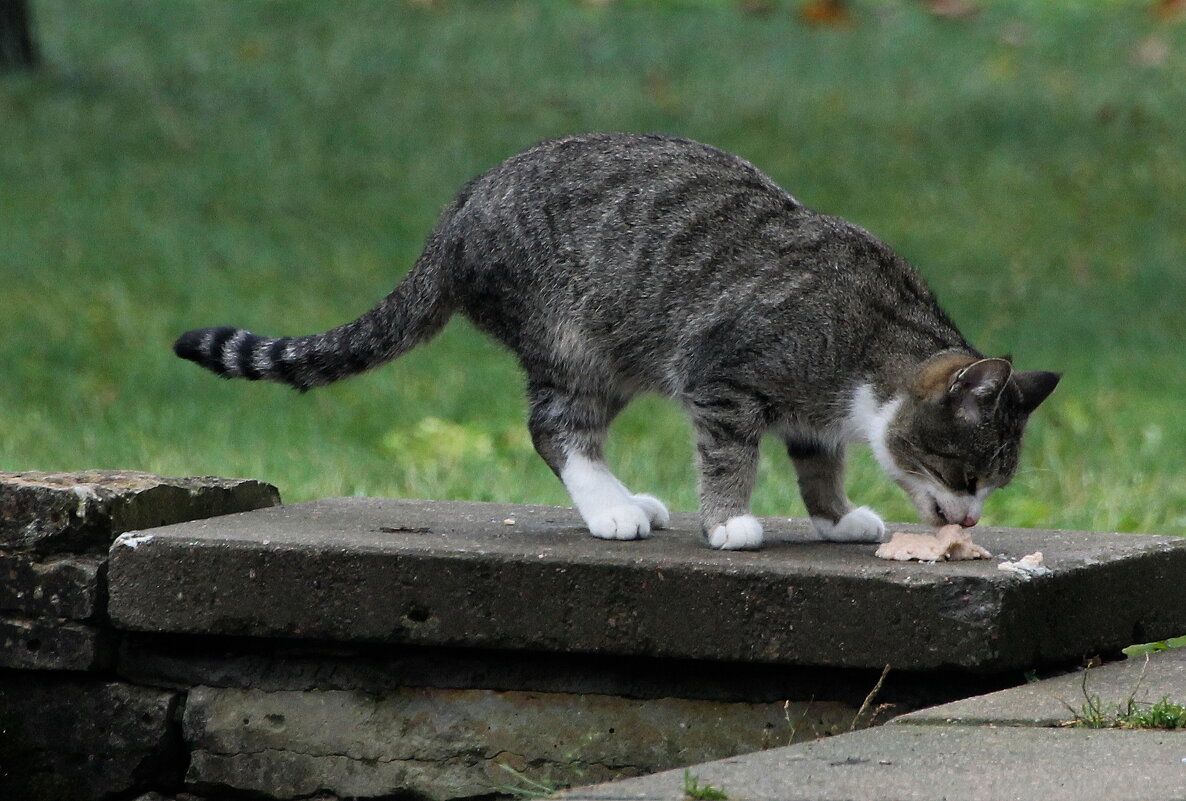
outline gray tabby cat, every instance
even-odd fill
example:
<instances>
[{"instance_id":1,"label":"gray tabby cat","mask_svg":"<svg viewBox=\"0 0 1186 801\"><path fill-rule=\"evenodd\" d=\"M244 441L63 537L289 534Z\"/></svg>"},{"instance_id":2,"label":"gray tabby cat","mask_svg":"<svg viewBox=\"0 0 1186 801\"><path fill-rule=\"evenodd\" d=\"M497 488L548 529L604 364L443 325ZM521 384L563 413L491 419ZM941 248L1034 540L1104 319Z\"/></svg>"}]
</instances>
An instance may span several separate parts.
<instances>
[{"instance_id":1,"label":"gray tabby cat","mask_svg":"<svg viewBox=\"0 0 1186 801\"><path fill-rule=\"evenodd\" d=\"M638 539L669 523L669 512L656 497L633 493L613 475L602 456L609 423L638 392L655 391L679 400L694 424L700 474L700 514L704 534L713 548L754 549L762 544L762 526L748 511L762 436L771 431L785 440L813 526L824 540L881 541L886 529L876 513L850 504L842 483L846 444L867 441L881 466L911 497L925 522L976 524L987 494L1009 483L1017 466L1021 436L1029 414L1055 389L1057 373L1015 371L1007 358L985 358L965 341L915 271L888 247L854 224L808 210L750 163L709 146L662 136L591 134L540 143L469 182L446 209L411 272L379 305L352 322L322 334L274 339L227 327L188 331L175 342L174 352L224 376L274 380L305 390L378 366L432 337L458 309L517 354L527 377L531 436L539 454L561 479L593 536L608 539Z\"/></svg>"}]
</instances>

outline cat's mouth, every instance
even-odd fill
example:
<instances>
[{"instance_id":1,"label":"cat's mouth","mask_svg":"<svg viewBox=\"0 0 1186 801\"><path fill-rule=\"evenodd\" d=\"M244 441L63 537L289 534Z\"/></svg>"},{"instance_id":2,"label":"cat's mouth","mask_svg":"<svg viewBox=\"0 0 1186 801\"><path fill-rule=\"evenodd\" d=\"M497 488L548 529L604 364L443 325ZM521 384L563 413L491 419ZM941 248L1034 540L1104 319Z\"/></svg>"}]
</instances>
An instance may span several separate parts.
<instances>
[{"instance_id":1,"label":"cat's mouth","mask_svg":"<svg viewBox=\"0 0 1186 801\"><path fill-rule=\"evenodd\" d=\"M938 501L932 500L932 509L935 517L943 524L948 524L951 522L947 517Z\"/></svg>"},{"instance_id":2,"label":"cat's mouth","mask_svg":"<svg viewBox=\"0 0 1186 801\"><path fill-rule=\"evenodd\" d=\"M952 513L946 512L937 499L930 499L933 520L929 522L939 525L957 524L963 527L967 528L977 525L979 514L971 510Z\"/></svg>"}]
</instances>

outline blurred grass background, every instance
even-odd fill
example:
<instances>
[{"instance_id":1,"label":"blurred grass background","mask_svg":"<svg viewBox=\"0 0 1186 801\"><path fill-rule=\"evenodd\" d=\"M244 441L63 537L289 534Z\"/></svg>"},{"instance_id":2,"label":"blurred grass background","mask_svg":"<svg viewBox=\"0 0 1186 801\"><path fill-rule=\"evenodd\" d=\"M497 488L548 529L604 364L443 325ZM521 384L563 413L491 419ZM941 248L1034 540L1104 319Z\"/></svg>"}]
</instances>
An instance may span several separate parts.
<instances>
[{"instance_id":1,"label":"blurred grass background","mask_svg":"<svg viewBox=\"0 0 1186 801\"><path fill-rule=\"evenodd\" d=\"M188 327L233 323L272 335L316 332L353 318L384 295L411 264L439 211L463 181L541 138L587 130L659 131L703 140L751 159L808 205L870 228L919 267L969 338L987 353L1014 353L1019 367L1065 370L1064 383L1032 423L1021 473L985 510L989 524L1175 533L1186 532L1186 369L1183 361L1186 233L1186 25L1155 20L1142 2L984 2L970 19L939 19L911 0L855 2L850 26L807 27L789 2L770 2L759 15L734 2L291 2L191 2L180 0L34 0L33 9L45 65L36 74L0 78L0 470L69 470L96 467L263 478L279 485L287 501L343 494L568 503L564 491L531 449L515 361L458 319L436 340L387 368L304 396L277 386L220 381L171 355L171 340ZM614 427L610 457L624 481L683 510L696 508L689 429L672 403L649 397L633 405ZM769 442L754 507L759 514L802 515L786 455ZM850 472L850 494L898 521L915 517L907 501L860 451Z\"/></svg>"}]
</instances>

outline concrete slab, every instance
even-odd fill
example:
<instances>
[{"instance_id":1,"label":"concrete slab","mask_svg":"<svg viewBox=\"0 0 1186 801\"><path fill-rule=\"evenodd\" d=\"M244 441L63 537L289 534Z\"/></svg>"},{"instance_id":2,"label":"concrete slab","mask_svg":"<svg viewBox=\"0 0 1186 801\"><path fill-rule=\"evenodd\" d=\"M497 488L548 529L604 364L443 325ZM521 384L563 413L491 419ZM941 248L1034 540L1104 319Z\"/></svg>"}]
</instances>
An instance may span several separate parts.
<instances>
[{"instance_id":1,"label":"concrete slab","mask_svg":"<svg viewBox=\"0 0 1186 801\"><path fill-rule=\"evenodd\" d=\"M352 498L324 500L169 526L121 536L111 550L109 611L117 626L131 630L493 648L880 669L887 662L900 671L947 669L994 673L1056 663L1186 632L1186 541L1171 537L991 528L977 529L977 542L1012 559L1042 549L1053 574L1028 580L998 571L993 561L923 564L886 562L873 557L874 546L813 542L806 520L765 519L770 545L761 552L718 552L704 547L693 515L675 514L672 529L641 542L605 542L589 537L571 508Z\"/></svg>"},{"instance_id":2,"label":"concrete slab","mask_svg":"<svg viewBox=\"0 0 1186 801\"><path fill-rule=\"evenodd\" d=\"M1032 683L1011 689L949 703L901 716L891 722L895 725L984 725L1007 726L1059 726L1081 715L1085 704L1090 698L1106 715L1113 716L1117 708L1127 708L1130 702L1140 705L1152 704L1167 698L1174 703L1186 704L1186 649L1174 649L1144 658L1135 658Z\"/></svg>"},{"instance_id":3,"label":"concrete slab","mask_svg":"<svg viewBox=\"0 0 1186 801\"><path fill-rule=\"evenodd\" d=\"M1123 798L1157 801L1186 798L1186 732L900 725L886 727L699 765L689 771L701 783L723 790L729 798L750 801L934 801L1003 801L1007 799L1053 801L1110 801ZM578 789L556 796L566 801L685 801L682 769Z\"/></svg>"}]
</instances>

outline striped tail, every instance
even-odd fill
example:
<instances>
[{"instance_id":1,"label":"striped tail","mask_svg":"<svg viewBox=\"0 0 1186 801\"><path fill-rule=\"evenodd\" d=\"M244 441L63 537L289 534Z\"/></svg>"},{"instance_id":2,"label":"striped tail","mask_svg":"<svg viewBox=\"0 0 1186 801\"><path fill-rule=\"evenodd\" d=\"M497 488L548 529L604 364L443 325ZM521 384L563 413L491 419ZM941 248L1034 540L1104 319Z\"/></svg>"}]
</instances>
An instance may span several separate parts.
<instances>
[{"instance_id":1,"label":"striped tail","mask_svg":"<svg viewBox=\"0 0 1186 801\"><path fill-rule=\"evenodd\" d=\"M455 305L444 285L442 271L429 253L431 246L406 278L378 305L354 321L324 333L297 337L268 338L235 327L219 327L191 330L181 335L173 345L174 352L224 377L274 381L291 385L302 391L354 375L394 359L437 333L451 316Z\"/></svg>"}]
</instances>

